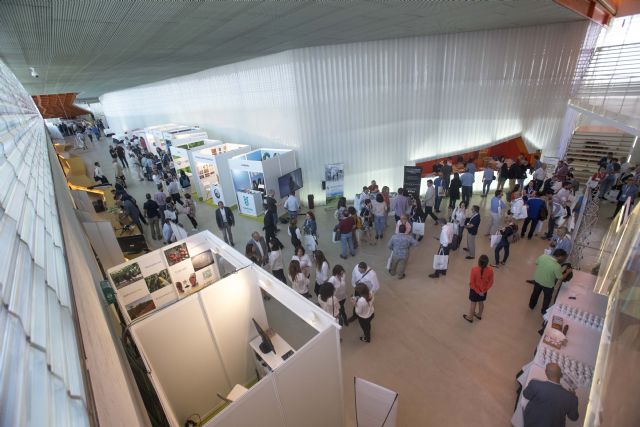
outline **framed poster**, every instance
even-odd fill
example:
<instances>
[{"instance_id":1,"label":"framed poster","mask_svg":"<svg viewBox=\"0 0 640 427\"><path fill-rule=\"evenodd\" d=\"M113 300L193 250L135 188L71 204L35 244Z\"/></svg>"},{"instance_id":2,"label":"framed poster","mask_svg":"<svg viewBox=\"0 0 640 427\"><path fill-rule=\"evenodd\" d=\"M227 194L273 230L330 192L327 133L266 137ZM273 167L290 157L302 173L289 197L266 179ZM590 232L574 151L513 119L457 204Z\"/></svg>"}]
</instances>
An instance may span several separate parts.
<instances>
[{"instance_id":1,"label":"framed poster","mask_svg":"<svg viewBox=\"0 0 640 427\"><path fill-rule=\"evenodd\" d=\"M344 163L336 163L334 164L329 164L325 165L325 183L326 203L328 204L338 199L344 195Z\"/></svg>"}]
</instances>

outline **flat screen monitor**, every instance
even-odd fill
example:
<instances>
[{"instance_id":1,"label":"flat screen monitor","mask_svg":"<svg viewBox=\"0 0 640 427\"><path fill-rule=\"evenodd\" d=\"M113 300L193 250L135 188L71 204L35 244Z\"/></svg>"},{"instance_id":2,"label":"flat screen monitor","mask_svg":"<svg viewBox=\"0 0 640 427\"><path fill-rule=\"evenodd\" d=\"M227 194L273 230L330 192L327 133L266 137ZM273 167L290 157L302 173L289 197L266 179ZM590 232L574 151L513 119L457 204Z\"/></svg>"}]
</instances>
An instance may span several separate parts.
<instances>
[{"instance_id":1,"label":"flat screen monitor","mask_svg":"<svg viewBox=\"0 0 640 427\"><path fill-rule=\"evenodd\" d=\"M268 335L260 326L255 319L252 318L254 325L262 340L262 342L259 346L260 350L264 353L268 353L272 351L275 353L274 347Z\"/></svg>"},{"instance_id":2,"label":"flat screen monitor","mask_svg":"<svg viewBox=\"0 0 640 427\"><path fill-rule=\"evenodd\" d=\"M278 178L279 189L280 193L280 197L283 198L287 196L292 192L296 191L303 187L302 175L300 167L297 169Z\"/></svg>"}]
</instances>

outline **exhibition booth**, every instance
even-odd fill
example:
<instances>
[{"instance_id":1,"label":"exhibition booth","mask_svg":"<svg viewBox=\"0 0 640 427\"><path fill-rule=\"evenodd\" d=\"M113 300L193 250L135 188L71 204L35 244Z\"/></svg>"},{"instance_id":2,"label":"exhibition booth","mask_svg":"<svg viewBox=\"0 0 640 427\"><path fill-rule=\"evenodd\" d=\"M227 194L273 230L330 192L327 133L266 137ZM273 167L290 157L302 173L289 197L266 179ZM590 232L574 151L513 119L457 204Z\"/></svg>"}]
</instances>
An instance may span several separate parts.
<instances>
[{"instance_id":1,"label":"exhibition booth","mask_svg":"<svg viewBox=\"0 0 640 427\"><path fill-rule=\"evenodd\" d=\"M277 197L283 198L288 195L290 190L295 191L302 187L302 180L301 171L296 168L295 152L287 149L258 149L230 158L228 162L231 173L240 213L252 216L258 216L264 213L263 196L271 190L275 191ZM282 207L278 206L278 214L283 213Z\"/></svg>"},{"instance_id":2,"label":"exhibition booth","mask_svg":"<svg viewBox=\"0 0 640 427\"><path fill-rule=\"evenodd\" d=\"M204 231L108 270L109 279L126 324L170 425L180 427L190 420L205 426L339 426L344 425L343 389L338 325L330 315L261 268L254 264L209 231Z\"/></svg>"},{"instance_id":3,"label":"exhibition booth","mask_svg":"<svg viewBox=\"0 0 640 427\"><path fill-rule=\"evenodd\" d=\"M191 179L192 185L201 199L205 200L212 199L215 205L221 201L228 206L236 205L236 198L228 163L228 159L251 150L248 145L224 143L218 140L203 139L202 143L190 143L174 145L169 148L174 159L174 165L177 171L183 169Z\"/></svg>"},{"instance_id":4,"label":"exhibition booth","mask_svg":"<svg viewBox=\"0 0 640 427\"><path fill-rule=\"evenodd\" d=\"M167 124L157 125L138 130L133 131L132 135L145 139L146 148L150 151L155 152L156 147L166 151L168 141L170 146L175 140L182 138L182 144L207 138L206 132L202 131L196 126L189 126L173 124Z\"/></svg>"}]
</instances>

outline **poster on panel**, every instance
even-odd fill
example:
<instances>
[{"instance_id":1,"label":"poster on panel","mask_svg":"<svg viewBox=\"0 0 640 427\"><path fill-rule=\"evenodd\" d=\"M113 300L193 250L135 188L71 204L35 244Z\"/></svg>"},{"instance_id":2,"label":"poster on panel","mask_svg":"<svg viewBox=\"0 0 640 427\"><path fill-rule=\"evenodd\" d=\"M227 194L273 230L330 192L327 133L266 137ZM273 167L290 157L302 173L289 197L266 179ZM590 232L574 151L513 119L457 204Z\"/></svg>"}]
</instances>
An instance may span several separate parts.
<instances>
[{"instance_id":1,"label":"poster on panel","mask_svg":"<svg viewBox=\"0 0 640 427\"><path fill-rule=\"evenodd\" d=\"M326 202L328 205L344 195L344 163L325 164Z\"/></svg>"},{"instance_id":2,"label":"poster on panel","mask_svg":"<svg viewBox=\"0 0 640 427\"><path fill-rule=\"evenodd\" d=\"M356 422L358 427L395 427L397 418L398 397L398 393L394 391L381 386L358 377L354 377L356 416Z\"/></svg>"},{"instance_id":3,"label":"poster on panel","mask_svg":"<svg viewBox=\"0 0 640 427\"><path fill-rule=\"evenodd\" d=\"M410 196L419 195L420 191L422 172L422 167L414 166L404 166L404 173L403 188L408 192Z\"/></svg>"}]
</instances>

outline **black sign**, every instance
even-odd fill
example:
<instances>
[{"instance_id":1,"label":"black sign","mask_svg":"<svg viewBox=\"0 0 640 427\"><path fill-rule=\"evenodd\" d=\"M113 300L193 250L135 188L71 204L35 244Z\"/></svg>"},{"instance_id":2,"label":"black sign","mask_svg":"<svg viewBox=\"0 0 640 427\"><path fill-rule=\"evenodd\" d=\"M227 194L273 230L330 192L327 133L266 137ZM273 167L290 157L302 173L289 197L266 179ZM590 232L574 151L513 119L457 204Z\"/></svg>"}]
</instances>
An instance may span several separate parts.
<instances>
[{"instance_id":1,"label":"black sign","mask_svg":"<svg viewBox=\"0 0 640 427\"><path fill-rule=\"evenodd\" d=\"M420 190L422 174L422 167L412 166L404 166L404 180L403 187L411 196L420 194Z\"/></svg>"}]
</instances>

